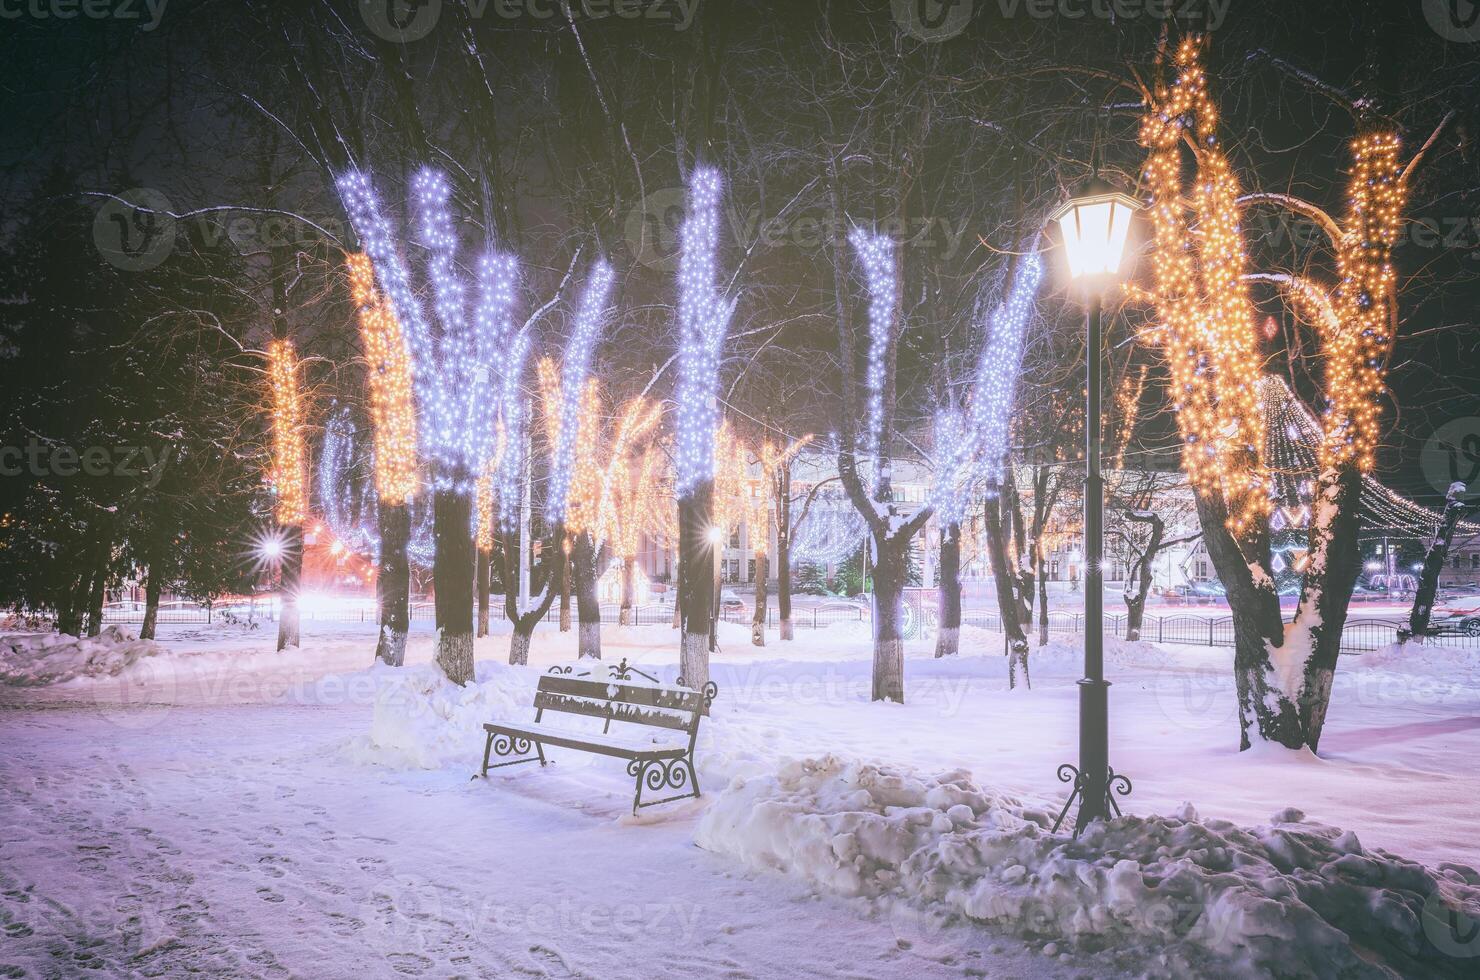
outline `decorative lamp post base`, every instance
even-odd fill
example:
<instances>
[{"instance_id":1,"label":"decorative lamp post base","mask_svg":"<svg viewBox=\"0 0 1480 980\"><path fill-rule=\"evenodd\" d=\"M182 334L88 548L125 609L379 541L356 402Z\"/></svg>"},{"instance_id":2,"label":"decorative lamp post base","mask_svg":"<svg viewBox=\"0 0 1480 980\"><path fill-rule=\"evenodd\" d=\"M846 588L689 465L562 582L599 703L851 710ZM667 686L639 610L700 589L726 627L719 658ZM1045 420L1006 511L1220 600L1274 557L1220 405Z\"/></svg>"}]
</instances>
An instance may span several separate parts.
<instances>
[{"instance_id":1,"label":"decorative lamp post base","mask_svg":"<svg viewBox=\"0 0 1480 980\"><path fill-rule=\"evenodd\" d=\"M1073 789L1052 828L1056 834L1076 799L1079 803L1074 833L1077 837L1091 821L1121 815L1113 794L1128 795L1132 787L1128 777L1115 773L1108 763L1108 681L1086 678L1077 681L1080 691L1080 724L1079 767L1066 763L1057 768L1060 782L1072 782Z\"/></svg>"}]
</instances>

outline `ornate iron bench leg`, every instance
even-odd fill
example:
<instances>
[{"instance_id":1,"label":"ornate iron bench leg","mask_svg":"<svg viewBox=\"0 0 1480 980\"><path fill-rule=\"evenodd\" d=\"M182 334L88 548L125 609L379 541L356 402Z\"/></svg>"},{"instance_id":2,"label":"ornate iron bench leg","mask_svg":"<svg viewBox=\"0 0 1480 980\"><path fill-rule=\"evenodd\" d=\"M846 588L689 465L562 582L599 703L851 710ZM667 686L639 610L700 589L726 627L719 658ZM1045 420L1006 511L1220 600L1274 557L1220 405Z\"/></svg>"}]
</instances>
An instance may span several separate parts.
<instances>
[{"instance_id":1,"label":"ornate iron bench leg","mask_svg":"<svg viewBox=\"0 0 1480 980\"><path fill-rule=\"evenodd\" d=\"M696 773L691 756L665 759L630 760L626 771L636 779L633 808L634 816L639 808L700 796ZM651 790L671 789L679 791L691 786L691 791L668 796L658 800L642 801L641 797L644 784Z\"/></svg>"},{"instance_id":2,"label":"ornate iron bench leg","mask_svg":"<svg viewBox=\"0 0 1480 980\"><path fill-rule=\"evenodd\" d=\"M486 742L482 768L479 776L486 777L489 769L537 761L543 766L547 764L541 743L525 737L513 736L500 732L488 732ZM490 755L504 757L519 755L524 757L490 765Z\"/></svg>"}]
</instances>

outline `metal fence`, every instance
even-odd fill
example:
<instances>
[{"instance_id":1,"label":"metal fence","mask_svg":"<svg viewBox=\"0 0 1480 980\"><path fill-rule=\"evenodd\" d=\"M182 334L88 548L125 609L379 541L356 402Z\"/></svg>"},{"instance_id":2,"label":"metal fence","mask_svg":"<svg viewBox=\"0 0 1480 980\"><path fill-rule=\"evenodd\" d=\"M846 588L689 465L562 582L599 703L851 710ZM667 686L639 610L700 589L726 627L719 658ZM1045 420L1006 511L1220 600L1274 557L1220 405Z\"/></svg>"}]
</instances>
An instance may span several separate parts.
<instances>
[{"instance_id":1,"label":"metal fence","mask_svg":"<svg viewBox=\"0 0 1480 980\"><path fill-rule=\"evenodd\" d=\"M1230 648L1234 646L1233 618L1175 614L1143 617L1140 638L1145 641ZM273 607L266 603L252 606L160 608L158 624L207 624L221 620L274 619ZM1396 642L1397 631L1407 624L1401 620L1361 618L1347 620L1342 634L1342 653L1358 653L1377 649ZM842 604L793 607L792 626L798 630L821 629L840 623L868 623L872 616L865 605ZM328 610L302 610L300 618L309 622L375 622L375 609L369 607ZM674 621L672 605L641 605L632 607L631 626L669 625ZM1047 632L1052 635L1074 635L1083 633L1083 614L1052 610L1047 617ZM1002 630L1000 614L982 609L962 612L962 624L991 631ZM120 605L104 609L104 623L137 624L143 621L144 609ZM1452 647L1480 649L1480 636L1455 632L1432 637L1429 642ZM409 613L413 622L432 622L436 618L433 602L414 602ZM748 608L732 606L721 611L722 621L743 624L752 623L752 612ZM1106 635L1125 638L1127 618L1123 613L1105 617ZM620 622L620 607L613 603L600 606L602 624L614 625ZM773 630L779 626L779 612L773 603L767 610L766 625ZM557 603L552 605L542 621L553 624L561 617ZM1035 620L1027 632L1036 636L1041 625ZM495 616L501 608L502 597L495 597Z\"/></svg>"}]
</instances>

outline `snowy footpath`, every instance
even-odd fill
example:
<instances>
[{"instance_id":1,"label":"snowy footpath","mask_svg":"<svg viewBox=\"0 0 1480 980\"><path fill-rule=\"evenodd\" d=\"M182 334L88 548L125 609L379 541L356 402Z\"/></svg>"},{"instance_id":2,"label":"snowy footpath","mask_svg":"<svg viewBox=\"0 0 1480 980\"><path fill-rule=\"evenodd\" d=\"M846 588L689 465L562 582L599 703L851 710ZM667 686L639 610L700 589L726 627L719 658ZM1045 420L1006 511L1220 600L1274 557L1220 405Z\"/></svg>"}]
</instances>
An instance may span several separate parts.
<instances>
[{"instance_id":1,"label":"snowy footpath","mask_svg":"<svg viewBox=\"0 0 1480 980\"><path fill-rule=\"evenodd\" d=\"M721 691L698 743L702 799L630 814L631 782L621 761L553 749L553 767L518 766L476 781L484 720L528 717L537 676L573 656L573 634L538 633L531 668L505 667L507 636L479 640L476 684L453 689L429 666L431 634L413 634L407 669L367 667L373 632L310 624L301 652L273 654L271 633L176 627L152 645L117 635L82 644L55 637L0 636L0 977L143 976L730 977L1474 976L1480 973L1480 772L1480 654L1413 650L1343 659L1321 758L1266 751L1239 754L1228 651L1111 645L1112 763L1135 782L1123 819L1074 841L1047 832L1064 792L1054 772L1075 755L1078 649L1060 641L1033 655L1033 690L1008 690L1000 637L967 630L961 658L936 662L925 643L909 652L906 705L870 704L868 637L841 626L756 650L740 628L726 632L712 671ZM604 654L671 680L677 662L671 630L646 627L604 630Z\"/></svg>"}]
</instances>

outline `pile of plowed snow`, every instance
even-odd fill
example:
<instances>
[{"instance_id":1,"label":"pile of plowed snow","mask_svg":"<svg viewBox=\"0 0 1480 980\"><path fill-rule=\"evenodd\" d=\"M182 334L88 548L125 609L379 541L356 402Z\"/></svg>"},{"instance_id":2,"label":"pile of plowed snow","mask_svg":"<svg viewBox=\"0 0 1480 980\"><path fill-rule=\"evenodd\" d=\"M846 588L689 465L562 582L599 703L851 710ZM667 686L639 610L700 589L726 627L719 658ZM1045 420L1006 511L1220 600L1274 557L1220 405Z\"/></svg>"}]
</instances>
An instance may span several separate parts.
<instances>
[{"instance_id":1,"label":"pile of plowed snow","mask_svg":"<svg viewBox=\"0 0 1480 980\"><path fill-rule=\"evenodd\" d=\"M1052 815L974 784L963 770L928 778L903 768L850 762L832 756L787 763L775 774L734 780L702 818L695 837L701 847L731 855L752 866L800 876L823 890L979 922L1044 943L1048 951L1101 952L1152 974L1191 975L1214 973L1325 977L1412 975L1474 976L1464 940L1480 913L1480 875L1468 867L1444 864L1437 871L1382 851L1364 849L1355 834L1308 822L1296 809L1277 813L1266 826L1246 828L1221 820L1200 820L1189 805L1178 816L1128 817L1092 825L1080 839L1049 833Z\"/></svg>"},{"instance_id":2,"label":"pile of plowed snow","mask_svg":"<svg viewBox=\"0 0 1480 980\"><path fill-rule=\"evenodd\" d=\"M60 633L39 633L0 636L0 683L15 686L37 686L53 684L81 677L104 677L116 675L142 658L159 655L165 649L156 642L134 638L115 625L104 628L98 637L77 637Z\"/></svg>"}]
</instances>

